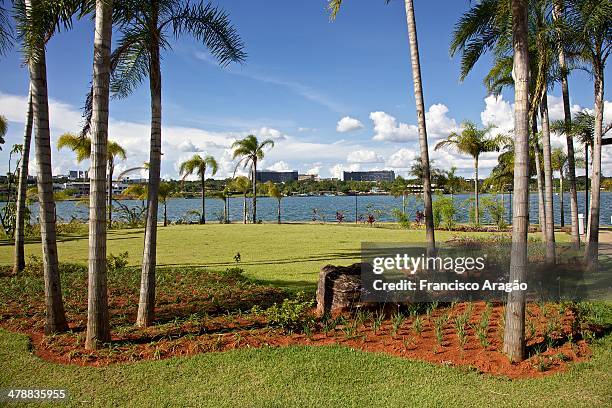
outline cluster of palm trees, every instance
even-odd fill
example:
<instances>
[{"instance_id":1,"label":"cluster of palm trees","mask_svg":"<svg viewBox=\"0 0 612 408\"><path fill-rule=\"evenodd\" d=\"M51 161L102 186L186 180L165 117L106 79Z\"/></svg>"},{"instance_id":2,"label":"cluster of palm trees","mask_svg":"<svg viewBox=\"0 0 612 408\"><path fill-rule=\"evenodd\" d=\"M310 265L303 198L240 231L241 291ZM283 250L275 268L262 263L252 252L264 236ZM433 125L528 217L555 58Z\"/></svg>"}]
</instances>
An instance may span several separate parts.
<instances>
[{"instance_id":1,"label":"cluster of palm trees","mask_svg":"<svg viewBox=\"0 0 612 408\"><path fill-rule=\"evenodd\" d=\"M506 153L500 173L514 184L512 258L510 279L524 281L527 264L527 246L529 187L531 155L529 151L534 151L542 206L541 217L545 240L547 262L555 263L555 247L553 205L553 164L550 138L551 126L547 103L547 90L557 83L561 84L564 108L564 129L567 145L566 173L570 190L572 230L572 239L576 247L580 244L575 170L576 162L573 141L574 131L570 108L568 77L570 70L580 68L590 72L594 79L594 99L592 184L586 250L587 259L593 259L598 239L601 173L601 151L603 128L603 92L604 68L612 47L612 3L608 0L481 0L474 3L456 24L451 45L451 55L461 54L461 78L465 79L482 55L488 52L493 54L493 65L484 82L492 93L500 93L504 87L513 86L515 93L515 121L513 143ZM429 162L417 34L412 0L405 0L405 5L417 112L428 246L434 245ZM501 137L491 138L487 136L489 129L479 130L471 123L464 123L461 131L438 144L435 148L452 147L473 157L475 162L475 193L478 194L478 158L480 153L500 149ZM521 293L510 293L508 300L504 341L504 350L512 361L521 361L525 354L524 319L525 313L525 299ZM328 5L332 18L336 17L343 0L329 0ZM538 120L542 129L538 133Z\"/></svg>"},{"instance_id":2,"label":"cluster of palm trees","mask_svg":"<svg viewBox=\"0 0 612 408\"><path fill-rule=\"evenodd\" d=\"M229 194L233 191L241 192L244 196L244 223L247 223L247 195L250 189L252 193L252 222L257 224L257 163L264 158L266 148L272 148L275 144L270 138L260 142L255 135L249 135L244 138L236 141L232 144L233 152L233 159L239 159L234 171L234 176L239 167L247 168L250 179L244 176L233 177L232 181L226 186L224 191L219 192L219 198L224 201L224 221L229 222L229 211L227 207ZM202 194L202 205L200 219L200 224L205 224L206 196L206 172L210 167L211 175L215 175L218 169L218 164L214 156L195 154L193 157L181 163L179 172L182 177L183 181L190 175L197 174L201 182ZM280 199L282 195L277 187L273 185L267 185L268 194L272 197L277 198L279 202L278 219L280 224Z\"/></svg>"},{"instance_id":3,"label":"cluster of palm trees","mask_svg":"<svg viewBox=\"0 0 612 408\"><path fill-rule=\"evenodd\" d=\"M125 152L120 146L108 141L108 117L110 96L127 97L143 80L148 79L151 96L151 122L149 176L147 188L147 217L142 268L141 291L137 320L137 325L146 326L152 323L154 314L157 214L159 198L162 126L161 81L161 53L170 48L170 37L189 35L204 46L222 66L245 61L244 45L225 12L219 8L199 1L160 0L70 0L62 1L36 0L18 0L13 3L17 34L13 35L8 19L9 11L0 6L0 52L4 52L17 41L21 45L30 75L27 114L19 179L15 244L15 273L24 269L23 247L24 243L25 186L27 181L30 143L33 129L35 144L46 306L45 332L49 333L65 331L68 327L63 306L59 274L52 178L50 131L46 65L46 45L60 29L70 29L74 19L95 15L94 50L91 91L86 99L86 124L80 135L66 135L60 139L59 147L65 146L75 150L78 159L90 158L89 271L88 317L86 348L93 349L110 340L106 278L106 252L107 206L110 211L112 173L115 157L124 158ZM116 48L110 49L113 30L120 35Z\"/></svg>"}]
</instances>

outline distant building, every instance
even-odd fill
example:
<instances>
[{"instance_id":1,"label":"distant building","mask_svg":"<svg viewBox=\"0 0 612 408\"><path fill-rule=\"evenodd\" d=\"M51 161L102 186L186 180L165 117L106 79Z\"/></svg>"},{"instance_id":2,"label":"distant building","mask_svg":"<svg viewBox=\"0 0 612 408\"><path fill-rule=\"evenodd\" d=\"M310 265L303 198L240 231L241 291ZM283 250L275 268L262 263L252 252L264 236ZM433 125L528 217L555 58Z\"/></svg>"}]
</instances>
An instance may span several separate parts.
<instances>
[{"instance_id":1,"label":"distant building","mask_svg":"<svg viewBox=\"0 0 612 408\"><path fill-rule=\"evenodd\" d=\"M298 171L272 171L264 170L262 171L257 171L256 176L257 183L258 182L264 183L270 181L274 183L284 183L298 180Z\"/></svg>"},{"instance_id":2,"label":"distant building","mask_svg":"<svg viewBox=\"0 0 612 408\"><path fill-rule=\"evenodd\" d=\"M63 184L63 189L66 190L74 190L75 192L74 196L85 196L89 195L90 191L90 183L88 182L69 182Z\"/></svg>"},{"instance_id":3,"label":"distant building","mask_svg":"<svg viewBox=\"0 0 612 408\"><path fill-rule=\"evenodd\" d=\"M375 181L373 182L382 181L395 181L395 176L394 171L380 170L382 171L351 171L353 172L345 171L343 173L343 180L346 181Z\"/></svg>"},{"instance_id":4,"label":"distant building","mask_svg":"<svg viewBox=\"0 0 612 408\"><path fill-rule=\"evenodd\" d=\"M120 182L113 182L112 185L112 191L113 195L120 195L128 188L129 184Z\"/></svg>"},{"instance_id":5,"label":"distant building","mask_svg":"<svg viewBox=\"0 0 612 408\"><path fill-rule=\"evenodd\" d=\"M316 174L298 174L298 181L317 181L319 180L319 176Z\"/></svg>"},{"instance_id":6,"label":"distant building","mask_svg":"<svg viewBox=\"0 0 612 408\"><path fill-rule=\"evenodd\" d=\"M70 170L68 173L68 179L71 180L75 180L82 179L87 180L89 179L88 175L88 171L84 170Z\"/></svg>"}]
</instances>

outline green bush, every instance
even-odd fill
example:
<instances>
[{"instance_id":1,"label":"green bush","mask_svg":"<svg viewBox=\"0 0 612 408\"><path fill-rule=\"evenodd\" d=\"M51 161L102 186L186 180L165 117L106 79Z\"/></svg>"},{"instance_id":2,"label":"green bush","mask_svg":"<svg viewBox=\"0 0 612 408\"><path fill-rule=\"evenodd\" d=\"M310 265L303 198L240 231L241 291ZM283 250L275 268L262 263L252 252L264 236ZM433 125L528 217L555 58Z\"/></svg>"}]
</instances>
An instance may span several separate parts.
<instances>
[{"instance_id":1,"label":"green bush","mask_svg":"<svg viewBox=\"0 0 612 408\"><path fill-rule=\"evenodd\" d=\"M245 279L244 275L244 269L243 269L239 267L230 267L223 271L219 274L226 278L231 279L237 280L241 280Z\"/></svg>"},{"instance_id":2,"label":"green bush","mask_svg":"<svg viewBox=\"0 0 612 408\"><path fill-rule=\"evenodd\" d=\"M482 208L488 213L491 219L498 228L503 229L507 227L507 223L505 219L506 212L505 207L500 200L494 199L487 197L483 197L481 201Z\"/></svg>"},{"instance_id":3,"label":"green bush","mask_svg":"<svg viewBox=\"0 0 612 408\"><path fill-rule=\"evenodd\" d=\"M314 320L309 310L314 306L314 301L306 298L302 291L293 299L284 299L280 305L277 303L265 310L264 314L268 321L268 324L275 327L279 327L290 332L299 330L306 326L310 325Z\"/></svg>"},{"instance_id":4,"label":"green bush","mask_svg":"<svg viewBox=\"0 0 612 408\"><path fill-rule=\"evenodd\" d=\"M397 222L399 223L400 227L405 229L409 229L411 225L410 221L407 215L401 210L397 208L393 208L392 213L393 217L396 218Z\"/></svg>"},{"instance_id":5,"label":"green bush","mask_svg":"<svg viewBox=\"0 0 612 408\"><path fill-rule=\"evenodd\" d=\"M432 207L434 223L434 227L438 228L442 226L450 231L456 225L456 221L457 209L454 202L453 198L446 196L440 196L433 202Z\"/></svg>"},{"instance_id":6,"label":"green bush","mask_svg":"<svg viewBox=\"0 0 612 408\"><path fill-rule=\"evenodd\" d=\"M129 255L127 251L118 254L120 255L108 254L106 262L107 267L107 271L112 271L123 268L128 265L128 259Z\"/></svg>"}]
</instances>

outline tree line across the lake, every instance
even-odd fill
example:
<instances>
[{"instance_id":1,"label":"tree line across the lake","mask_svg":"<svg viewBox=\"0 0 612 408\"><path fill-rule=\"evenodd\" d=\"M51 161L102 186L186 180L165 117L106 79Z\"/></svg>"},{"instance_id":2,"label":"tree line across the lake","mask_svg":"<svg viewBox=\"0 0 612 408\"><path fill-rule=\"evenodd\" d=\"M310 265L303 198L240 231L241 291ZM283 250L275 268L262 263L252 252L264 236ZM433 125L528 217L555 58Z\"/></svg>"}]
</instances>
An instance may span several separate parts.
<instances>
[{"instance_id":1,"label":"tree line across the lake","mask_svg":"<svg viewBox=\"0 0 612 408\"><path fill-rule=\"evenodd\" d=\"M55 207L52 173L48 93L47 88L46 45L60 29L70 29L74 19L95 17L94 50L91 92L86 96L86 126L64 145L90 158L88 311L86 348L100 348L110 341L106 271L106 242L108 214L112 204L110 190L114 160L123 156L108 139L109 96L128 97L143 81L148 84L151 100L150 158L144 166L150 177L139 193L146 201L145 232L137 326L154 324L155 284L158 208L165 187L160 178L162 134L162 53L170 51L172 37L190 36L206 48L222 67L246 61L245 45L228 15L219 7L200 1L114 0L18 0L0 9L0 52L16 45L22 48L30 79L23 143L20 148L15 211L15 273L24 269L24 233L27 179L32 133L34 138L46 305L46 332L51 333L67 330L58 266ZM556 263L553 207L554 175L557 171L570 192L572 243L579 247L576 168L581 166L575 139L584 147L584 161L591 183L585 258L594 262L599 233L600 192L602 185L602 138L610 126L603 123L604 68L612 47L612 3L608 0L481 0L471 3L469 10L458 18L450 45L451 56L459 55L463 80L485 53L492 56L491 67L484 80L489 91L496 94L508 87L514 87L514 129L510 135L500 134L493 128L480 128L469 121L433 148L455 150L474 159L474 184L476 217L478 221L478 162L482 152L501 151L499 162L492 174L490 187L502 190L510 185L513 192L512 253L510 279L524 280L527 262L528 213L530 181L535 174L547 263ZM439 175L430 161L416 20L412 0L404 0L418 125L420 157L411 170L422 186L427 248L435 251L434 214L432 210L433 185ZM253 196L252 222L257 222L257 165L274 142L249 136L233 144L237 166L246 169L249 177L233 180ZM525 357L525 296L514 292L509 294L505 320L504 351L513 362ZM571 116L569 73L577 68L587 70L593 78L593 111ZM214 174L217 167L213 157L196 155L180 167L183 177L194 173L200 178L203 208L205 204L206 170ZM553 86L561 86L565 119L557 123L550 120L546 94ZM566 146L559 151L551 147L551 131L566 135ZM337 17L344 1L330 0L327 5L332 19ZM270 184L265 187L270 196L283 196L277 185ZM6 133L6 122L2 122L0 134ZM113 49L112 35L118 35ZM13 34L12 17L17 31Z\"/></svg>"}]
</instances>

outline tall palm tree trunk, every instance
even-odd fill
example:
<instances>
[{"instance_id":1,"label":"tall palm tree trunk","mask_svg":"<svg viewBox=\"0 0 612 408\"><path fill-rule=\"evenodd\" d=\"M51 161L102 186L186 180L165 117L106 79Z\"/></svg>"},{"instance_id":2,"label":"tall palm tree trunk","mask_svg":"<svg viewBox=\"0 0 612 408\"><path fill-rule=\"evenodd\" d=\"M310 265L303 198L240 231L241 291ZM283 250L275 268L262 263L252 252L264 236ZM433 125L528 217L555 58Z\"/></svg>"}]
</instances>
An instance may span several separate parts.
<instances>
[{"instance_id":1,"label":"tall palm tree trunk","mask_svg":"<svg viewBox=\"0 0 612 408\"><path fill-rule=\"evenodd\" d=\"M22 156L19 172L18 188L16 208L15 242L14 273L22 272L25 267L25 256L24 252L25 234L26 197L30 150L33 122L33 111L32 88L30 85L28 95L28 103L24 133Z\"/></svg>"},{"instance_id":2,"label":"tall palm tree trunk","mask_svg":"<svg viewBox=\"0 0 612 408\"><path fill-rule=\"evenodd\" d=\"M589 263L595 262L597 258L597 250L599 229L600 207L601 171L602 137L603 117L604 103L603 105L604 87L604 74L602 64L594 63L594 93L595 97L594 106L594 114L595 118L592 160L593 160L591 178L591 195L585 254L587 256Z\"/></svg>"},{"instance_id":3,"label":"tall palm tree trunk","mask_svg":"<svg viewBox=\"0 0 612 408\"><path fill-rule=\"evenodd\" d=\"M584 175L585 181L585 185L584 198L585 202L584 207L585 216L586 220L585 221L588 226L589 215L590 217L589 208L589 149L591 146L587 143L585 143L585 177ZM586 232L585 235L586 237Z\"/></svg>"},{"instance_id":4,"label":"tall palm tree trunk","mask_svg":"<svg viewBox=\"0 0 612 408\"><path fill-rule=\"evenodd\" d=\"M257 160L255 159L253 160L252 173L252 182L253 204L252 221L255 225L257 222L257 193L256 186L257 182L256 178L257 172Z\"/></svg>"},{"instance_id":5,"label":"tall palm tree trunk","mask_svg":"<svg viewBox=\"0 0 612 408\"><path fill-rule=\"evenodd\" d=\"M425 117L425 112L424 99L422 87L420 61L416 25L413 4L413 0L405 0L405 6L411 56L412 72L418 124L420 148L421 161L423 169L423 182L424 204L426 231L426 239L429 250L435 250L435 240L432 205L432 194L430 176L430 168L427 135Z\"/></svg>"},{"instance_id":6,"label":"tall palm tree trunk","mask_svg":"<svg viewBox=\"0 0 612 408\"><path fill-rule=\"evenodd\" d=\"M559 192L560 202L560 223L561 227L565 227L565 220L564 199L564 182L563 169L561 169L559 182L560 182Z\"/></svg>"},{"instance_id":7,"label":"tall palm tree trunk","mask_svg":"<svg viewBox=\"0 0 612 408\"><path fill-rule=\"evenodd\" d=\"M478 155L476 158L475 156L474 167L474 174L475 208L475 222L477 226L480 222L479 212L479 187L478 176L479 178L478 172L479 160Z\"/></svg>"},{"instance_id":8,"label":"tall palm tree trunk","mask_svg":"<svg viewBox=\"0 0 612 408\"><path fill-rule=\"evenodd\" d=\"M514 65L513 70L513 76L515 84L515 151L513 213L512 248L510 270L510 281L517 280L521 282L525 281L527 265L527 238L529 218L529 65L527 23L527 0L512 0ZM512 291L508 296L506 311L503 350L510 360L515 362L522 361L525 355L525 294L521 291Z\"/></svg>"},{"instance_id":9,"label":"tall palm tree trunk","mask_svg":"<svg viewBox=\"0 0 612 408\"><path fill-rule=\"evenodd\" d=\"M546 220L546 215L544 207L544 190L543 186L544 182L540 162L540 154L539 143L537 139L538 130L537 127L537 120L535 115L534 115L531 122L532 126L532 130L534 139L534 146L536 173L537 186L538 204L538 220L541 232L542 232L544 240L546 240L545 230Z\"/></svg>"},{"instance_id":10,"label":"tall palm tree trunk","mask_svg":"<svg viewBox=\"0 0 612 408\"><path fill-rule=\"evenodd\" d=\"M573 142L573 138L570 133L571 123L571 115L569 89L567 75L567 68L565 60L565 54L560 35L559 36L559 47L558 59L561 70L561 84L564 113L564 119L566 131L567 156L568 164L568 174L567 172L570 196L571 226L571 232L572 242L575 248L578 248L580 244L580 239L578 227L578 215L577 192L575 169L575 154ZM563 13L563 0L556 0L553 4L553 19L555 20L561 17Z\"/></svg>"},{"instance_id":11,"label":"tall palm tree trunk","mask_svg":"<svg viewBox=\"0 0 612 408\"><path fill-rule=\"evenodd\" d=\"M32 89L33 107L33 121L35 129L35 144L37 168L37 182L39 201L39 211L43 260L43 269L45 289L46 320L45 325L45 333L63 332L68 329L62 297L56 237L56 218L52 176L50 135L46 67L45 45L42 39L36 46L35 55L29 60L30 81ZM38 6L38 0L26 0L26 7L29 9Z\"/></svg>"},{"instance_id":12,"label":"tall palm tree trunk","mask_svg":"<svg viewBox=\"0 0 612 408\"><path fill-rule=\"evenodd\" d=\"M108 220L108 224L109 230L112 226L112 211L113 189L112 181L114 170L114 163L112 158L108 158L108 169L107 192L107 198Z\"/></svg>"},{"instance_id":13,"label":"tall palm tree trunk","mask_svg":"<svg viewBox=\"0 0 612 408\"><path fill-rule=\"evenodd\" d=\"M554 224L553 181L553 173L551 155L550 130L548 106L547 101L547 93L545 88L540 105L542 128L542 135L543 157L544 166L545 208L545 214L546 214L544 235L546 236L546 260L549 264L555 262L555 247Z\"/></svg>"},{"instance_id":14,"label":"tall palm tree trunk","mask_svg":"<svg viewBox=\"0 0 612 408\"><path fill-rule=\"evenodd\" d=\"M202 194L202 212L200 220L200 224L205 224L206 220L205 211L206 211L205 198L205 173L203 172L201 176Z\"/></svg>"},{"instance_id":15,"label":"tall palm tree trunk","mask_svg":"<svg viewBox=\"0 0 612 408\"><path fill-rule=\"evenodd\" d=\"M145 233L139 304L136 325L144 327L151 325L154 319L155 297L155 278L157 234L158 198L160 179L161 151L161 124L162 116L160 56L159 51L159 38L153 38L150 50L150 61L151 123L151 131L147 209L147 215ZM157 20L150 23L157 26Z\"/></svg>"},{"instance_id":16,"label":"tall palm tree trunk","mask_svg":"<svg viewBox=\"0 0 612 408\"><path fill-rule=\"evenodd\" d=\"M247 195L245 192L244 196L243 207L243 223L246 224L247 224Z\"/></svg>"},{"instance_id":17,"label":"tall palm tree trunk","mask_svg":"<svg viewBox=\"0 0 612 408\"><path fill-rule=\"evenodd\" d=\"M93 80L93 92L91 140L90 193L89 226L89 257L87 329L85 345L85 349L96 349L102 344L110 341L106 260L106 237L107 233L106 206L107 198L112 196L112 190L106 191L107 185L107 167L109 163L107 156L109 103L110 63L112 24L112 12L113 4L112 0L96 0L96 9L94 45Z\"/></svg>"}]
</instances>

